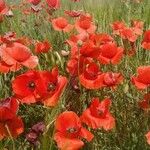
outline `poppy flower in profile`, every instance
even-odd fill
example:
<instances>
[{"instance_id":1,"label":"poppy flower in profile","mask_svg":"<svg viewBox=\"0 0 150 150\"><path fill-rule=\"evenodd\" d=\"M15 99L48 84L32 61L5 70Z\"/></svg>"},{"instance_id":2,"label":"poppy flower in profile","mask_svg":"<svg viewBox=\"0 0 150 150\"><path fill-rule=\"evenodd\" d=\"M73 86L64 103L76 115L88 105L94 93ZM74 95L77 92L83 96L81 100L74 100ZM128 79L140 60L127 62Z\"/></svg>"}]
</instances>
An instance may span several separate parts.
<instances>
[{"instance_id":1,"label":"poppy flower in profile","mask_svg":"<svg viewBox=\"0 0 150 150\"><path fill-rule=\"evenodd\" d=\"M13 92L14 92L16 97L19 98L22 103L31 104L29 103L34 103L39 100L37 99L40 98L39 93L38 95L37 84L38 84L37 81L39 78L39 76L37 72L35 71L29 71L16 77L12 82L12 86Z\"/></svg>"},{"instance_id":2,"label":"poppy flower in profile","mask_svg":"<svg viewBox=\"0 0 150 150\"><path fill-rule=\"evenodd\" d=\"M144 110L149 110L150 108L150 93L148 93L144 95L144 99L143 100L138 102L140 108Z\"/></svg>"},{"instance_id":3,"label":"poppy flower in profile","mask_svg":"<svg viewBox=\"0 0 150 150\"><path fill-rule=\"evenodd\" d=\"M81 139L83 138L87 140L89 142L94 138L93 134L83 127L82 126L80 119L77 115L77 114L71 111L67 111L62 113L57 117L55 124L56 133L54 135L54 139L57 143L59 149L64 150L76 150L82 148L84 144L82 140Z\"/></svg>"},{"instance_id":4,"label":"poppy flower in profile","mask_svg":"<svg viewBox=\"0 0 150 150\"><path fill-rule=\"evenodd\" d=\"M69 24L67 20L68 19L66 19L62 17L57 17L59 18L56 18L52 20L52 24L53 28L57 31L69 32L73 29L73 25Z\"/></svg>"},{"instance_id":5,"label":"poppy flower in profile","mask_svg":"<svg viewBox=\"0 0 150 150\"><path fill-rule=\"evenodd\" d=\"M150 146L150 130L147 134L146 132L145 138L146 136L147 142Z\"/></svg>"},{"instance_id":6,"label":"poppy flower in profile","mask_svg":"<svg viewBox=\"0 0 150 150\"><path fill-rule=\"evenodd\" d=\"M98 60L99 60L101 64L118 64L123 56L123 48L119 47L116 47L118 46L114 43L108 43L106 44L105 44L101 46L101 51L99 52L101 52L98 58Z\"/></svg>"},{"instance_id":7,"label":"poppy flower in profile","mask_svg":"<svg viewBox=\"0 0 150 150\"><path fill-rule=\"evenodd\" d=\"M7 12L9 11L9 9L4 0L0 0L0 15L4 15L8 13Z\"/></svg>"},{"instance_id":8,"label":"poppy flower in profile","mask_svg":"<svg viewBox=\"0 0 150 150\"><path fill-rule=\"evenodd\" d=\"M142 42L142 47L147 50L150 50L150 30L147 30L144 34L144 38Z\"/></svg>"},{"instance_id":9,"label":"poppy flower in profile","mask_svg":"<svg viewBox=\"0 0 150 150\"><path fill-rule=\"evenodd\" d=\"M79 19L76 21L75 26L76 30L80 33L86 32L89 33L94 33L96 29L96 27L93 22L92 19L92 17L88 14L84 15L81 15Z\"/></svg>"},{"instance_id":10,"label":"poppy flower in profile","mask_svg":"<svg viewBox=\"0 0 150 150\"><path fill-rule=\"evenodd\" d=\"M142 90L143 90L149 87L150 85L150 66L141 66L137 68L138 75L135 77L134 75L131 80L132 80L132 82L136 87L137 89Z\"/></svg>"},{"instance_id":11,"label":"poppy flower in profile","mask_svg":"<svg viewBox=\"0 0 150 150\"><path fill-rule=\"evenodd\" d=\"M45 41L41 42L37 42L35 45L35 53L39 54L40 53L46 53L51 49L51 45L48 41Z\"/></svg>"},{"instance_id":12,"label":"poppy flower in profile","mask_svg":"<svg viewBox=\"0 0 150 150\"><path fill-rule=\"evenodd\" d=\"M66 14L71 17L79 17L81 15L81 11L79 11L71 10L73 11L65 10L65 14Z\"/></svg>"},{"instance_id":13,"label":"poppy flower in profile","mask_svg":"<svg viewBox=\"0 0 150 150\"><path fill-rule=\"evenodd\" d=\"M60 8L60 0L46 0L46 1L48 5L51 9L56 9Z\"/></svg>"},{"instance_id":14,"label":"poppy flower in profile","mask_svg":"<svg viewBox=\"0 0 150 150\"><path fill-rule=\"evenodd\" d=\"M42 0L28 0L28 2L34 5L38 5L41 1Z\"/></svg>"},{"instance_id":15,"label":"poppy flower in profile","mask_svg":"<svg viewBox=\"0 0 150 150\"><path fill-rule=\"evenodd\" d=\"M132 28L134 32L138 35L142 35L143 31L144 22L142 21L137 20L133 20L132 23Z\"/></svg>"},{"instance_id":16,"label":"poppy flower in profile","mask_svg":"<svg viewBox=\"0 0 150 150\"><path fill-rule=\"evenodd\" d=\"M16 115L16 114L18 110L18 103L15 98L8 98L4 100L1 100L0 103L0 140L1 140L6 137L10 137L10 133L12 137L15 138L19 135L24 131L24 126L21 118Z\"/></svg>"},{"instance_id":17,"label":"poppy flower in profile","mask_svg":"<svg viewBox=\"0 0 150 150\"><path fill-rule=\"evenodd\" d=\"M83 113L80 118L81 118L81 121L90 127L94 129L103 128L105 130L110 130L114 128L115 126L115 120L114 118L109 111L109 107L111 106L111 100L107 98L100 102L101 101L97 98L93 98L93 99L89 108L86 109Z\"/></svg>"},{"instance_id":18,"label":"poppy flower in profile","mask_svg":"<svg viewBox=\"0 0 150 150\"><path fill-rule=\"evenodd\" d=\"M29 48L22 44L17 42L13 42L15 43L7 44L5 46L5 44L0 47L1 51L0 52L1 59L7 64L13 66L18 70L19 66L22 65L32 69L36 67L38 63L38 59L37 56L33 56Z\"/></svg>"}]
</instances>

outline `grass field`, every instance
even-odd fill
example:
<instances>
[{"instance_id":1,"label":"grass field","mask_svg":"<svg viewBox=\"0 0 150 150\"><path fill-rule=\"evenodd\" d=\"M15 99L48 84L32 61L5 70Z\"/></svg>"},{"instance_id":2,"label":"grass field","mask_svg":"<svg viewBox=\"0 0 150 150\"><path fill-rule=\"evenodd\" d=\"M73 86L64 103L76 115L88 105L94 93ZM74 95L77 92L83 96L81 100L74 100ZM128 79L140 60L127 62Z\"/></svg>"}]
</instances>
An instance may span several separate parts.
<instances>
[{"instance_id":1,"label":"grass field","mask_svg":"<svg viewBox=\"0 0 150 150\"><path fill-rule=\"evenodd\" d=\"M141 66L148 66L150 69L150 53L149 49L143 48L142 43L145 31L150 30L150 0L142 0L139 2L132 0L80 0L80 2L74 2L71 0L61 0L61 6L50 15L49 13L51 8L48 7L44 0L39 5L44 2L42 9L38 12L31 11L31 4L27 1L24 5L22 1L16 0L7 0L7 4L13 12L13 16L10 17L6 14L2 14L0 9L0 16L3 16L3 20L0 23L0 51L4 51L8 45L11 47L10 52L11 57L17 56L15 64L20 63L23 67L11 71L12 63L9 62L10 56L6 59L6 54L0 53L0 97L2 100L13 96L19 103L19 108L16 116L20 116L24 125L23 130L19 135L19 129L15 131L18 135L17 138L13 138L13 131L6 122L12 119L3 119L11 115L3 108L8 106L0 102L0 149L5 150L52 150L59 149L58 142L54 137L57 131L56 124L58 116L63 112L72 111L81 116L85 110L89 107L93 97L98 97L101 101L108 96L111 100L110 112L115 120L115 125L108 131L103 127L97 127L95 130L84 122L83 126L93 134L94 138L89 142L83 138L84 145L79 148L59 147L63 150L76 150L80 149L87 150L149 150L150 146L147 141L146 135L150 129L150 111L149 99L146 109L139 106L139 102L143 99L144 95L150 93L150 71L145 72L142 84L146 84L146 88L139 90L132 81L132 77L138 76L137 68ZM85 51L83 55L86 55L86 59L95 63L101 68L102 72L115 72L119 73L123 76L123 80L116 84L114 83L115 88L109 88L112 86L108 86L97 88L87 88L80 80L80 65L81 61L77 56L77 75L73 76L71 71L67 71L68 63L72 58L73 48L64 42L72 35L76 35L77 31L74 29L70 32L56 31L52 23L53 18L65 16L70 24L74 25L78 18L70 17L64 14L64 10L81 10L83 14L88 13L92 16L93 22L96 27L95 33L106 33L114 39L113 42L124 49L123 55L118 63L102 64L94 55L94 58L85 53L89 51L88 47L84 49ZM41 97L29 104L25 101L30 101L30 96L25 100L15 92L14 80L20 75L24 74L29 70L39 72L45 70L50 72L57 65L59 74L66 78L67 83L58 95L59 102L53 106L45 104L45 95L51 98L57 89L53 89L55 85L51 85L49 93L42 93L43 85L53 81L54 76L40 73L40 81L36 81L40 89L38 94L44 96L44 101ZM31 53L38 58L39 61L35 68L28 67L22 62L17 59L23 59L23 52L13 52L12 45L8 42L17 42L13 38L8 37L4 40L4 35L10 31L15 32L18 39L25 37L31 40L22 40L25 46L29 48ZM138 20L143 22L142 34L134 41L114 35L111 26L115 21L125 22L126 26L131 27L132 20ZM50 42L52 48L46 53L35 53L35 47L36 41L46 41ZM19 92L24 94L29 93L33 94L33 89L27 92L23 85L27 78L20 81L20 85L15 85L21 88ZM30 128L38 122L43 122L43 130L37 133ZM76 44L78 55L82 56L80 49L84 43L89 42L89 36L87 41L79 40ZM134 46L136 52L131 57L126 53ZM2 71L2 61L6 63L10 71ZM100 48L98 54L101 55L102 44L97 46L95 43L94 48ZM62 49L66 51L71 53L65 57L62 53ZM74 88L74 83L73 79L76 79L78 88ZM107 107L101 106L100 108L103 114ZM92 71L96 73L98 69L92 68L88 73ZM68 123L65 120L62 126L66 127ZM71 140L79 137L72 135ZM12 120L12 124L17 124L14 120ZM28 133L32 137L26 137ZM111 54L110 49L107 55ZM115 82L112 78L110 82ZM69 130L71 134L75 132ZM150 35L148 40L150 44ZM30 134L34 132L36 135ZM89 63L85 68L91 64ZM82 32L80 34L85 35Z\"/></svg>"}]
</instances>

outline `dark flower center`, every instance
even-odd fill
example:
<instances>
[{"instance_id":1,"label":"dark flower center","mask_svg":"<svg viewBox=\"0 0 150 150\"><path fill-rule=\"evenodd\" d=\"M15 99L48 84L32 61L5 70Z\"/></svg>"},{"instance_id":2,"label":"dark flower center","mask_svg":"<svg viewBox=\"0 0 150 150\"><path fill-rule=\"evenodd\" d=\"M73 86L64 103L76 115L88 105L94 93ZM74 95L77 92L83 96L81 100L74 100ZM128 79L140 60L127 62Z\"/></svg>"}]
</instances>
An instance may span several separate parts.
<instances>
[{"instance_id":1,"label":"dark flower center","mask_svg":"<svg viewBox=\"0 0 150 150\"><path fill-rule=\"evenodd\" d=\"M29 88L33 90L34 90L36 86L34 82L32 80L28 85Z\"/></svg>"},{"instance_id":2,"label":"dark flower center","mask_svg":"<svg viewBox=\"0 0 150 150\"><path fill-rule=\"evenodd\" d=\"M67 131L69 133L76 133L78 130L76 128L72 127L70 128L68 128Z\"/></svg>"},{"instance_id":3,"label":"dark flower center","mask_svg":"<svg viewBox=\"0 0 150 150\"><path fill-rule=\"evenodd\" d=\"M56 89L56 85L53 83L49 83L47 89L48 92L53 91Z\"/></svg>"}]
</instances>

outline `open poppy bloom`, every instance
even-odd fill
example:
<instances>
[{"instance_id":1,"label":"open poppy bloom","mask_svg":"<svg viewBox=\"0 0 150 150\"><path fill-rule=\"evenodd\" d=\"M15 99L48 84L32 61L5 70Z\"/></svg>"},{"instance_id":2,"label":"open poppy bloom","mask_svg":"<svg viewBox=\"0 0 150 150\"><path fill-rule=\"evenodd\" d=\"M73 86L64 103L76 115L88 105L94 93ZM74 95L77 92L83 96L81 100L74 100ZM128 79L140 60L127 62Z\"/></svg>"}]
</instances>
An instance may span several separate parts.
<instances>
[{"instance_id":1,"label":"open poppy bloom","mask_svg":"<svg viewBox=\"0 0 150 150\"><path fill-rule=\"evenodd\" d=\"M67 81L66 77L65 77L58 75L58 71L55 67L51 72L47 71L29 71L23 74L18 76L13 80L12 85L13 91L22 103L30 104L31 103L35 103L39 100L42 104L43 102L45 106L54 106L56 105L61 94L67 83Z\"/></svg>"},{"instance_id":2,"label":"open poppy bloom","mask_svg":"<svg viewBox=\"0 0 150 150\"><path fill-rule=\"evenodd\" d=\"M147 142L150 146L150 130L147 134L146 132L145 138L146 136Z\"/></svg>"},{"instance_id":3,"label":"open poppy bloom","mask_svg":"<svg viewBox=\"0 0 150 150\"><path fill-rule=\"evenodd\" d=\"M136 77L132 77L132 82L136 87L137 89L142 90L143 90L150 86L150 66L141 66L137 68L138 75Z\"/></svg>"},{"instance_id":4,"label":"open poppy bloom","mask_svg":"<svg viewBox=\"0 0 150 150\"><path fill-rule=\"evenodd\" d=\"M38 63L38 58L35 56L33 56L29 48L22 44L17 42L16 42L9 44L5 44L0 47L1 51L0 49L0 56L3 61L7 64L11 66L15 66L13 67L16 68L17 71L20 66L21 65L25 66L32 69L36 67Z\"/></svg>"},{"instance_id":5,"label":"open poppy bloom","mask_svg":"<svg viewBox=\"0 0 150 150\"><path fill-rule=\"evenodd\" d=\"M102 44L100 54L98 60L99 58L99 60L101 64L118 64L123 56L123 48L119 47L116 47L118 46L114 43L108 43L103 45Z\"/></svg>"},{"instance_id":6,"label":"open poppy bloom","mask_svg":"<svg viewBox=\"0 0 150 150\"><path fill-rule=\"evenodd\" d=\"M59 18L56 18L52 20L52 24L53 28L57 31L69 32L73 29L73 25L69 24L67 20L68 19L66 19L62 17L57 17Z\"/></svg>"},{"instance_id":7,"label":"open poppy bloom","mask_svg":"<svg viewBox=\"0 0 150 150\"><path fill-rule=\"evenodd\" d=\"M46 0L46 1L48 5L51 9L56 9L60 8L60 0Z\"/></svg>"},{"instance_id":8,"label":"open poppy bloom","mask_svg":"<svg viewBox=\"0 0 150 150\"><path fill-rule=\"evenodd\" d=\"M9 11L9 9L6 4L4 0L0 0L0 15L4 15L8 13L7 12Z\"/></svg>"},{"instance_id":9,"label":"open poppy bloom","mask_svg":"<svg viewBox=\"0 0 150 150\"><path fill-rule=\"evenodd\" d=\"M83 113L80 118L81 118L81 121L90 127L94 129L102 128L106 130L110 130L114 128L115 126L115 121L114 117L110 114L109 109L109 108L111 105L111 100L107 98L100 102L98 98L93 98L93 99L89 108L86 109Z\"/></svg>"},{"instance_id":10,"label":"open poppy bloom","mask_svg":"<svg viewBox=\"0 0 150 150\"><path fill-rule=\"evenodd\" d=\"M39 100L37 99L40 98L40 97L38 93L37 88L36 88L38 83L37 82L38 78L39 80L39 76L37 72L35 71L29 71L25 73L18 76L12 81L12 85L13 91L14 92L16 97L19 98L22 103L28 103L26 104L34 103Z\"/></svg>"},{"instance_id":11,"label":"open poppy bloom","mask_svg":"<svg viewBox=\"0 0 150 150\"><path fill-rule=\"evenodd\" d=\"M41 1L42 0L28 0L28 2L34 5L38 5Z\"/></svg>"},{"instance_id":12,"label":"open poppy bloom","mask_svg":"<svg viewBox=\"0 0 150 150\"><path fill-rule=\"evenodd\" d=\"M51 72L47 71L44 71L40 73L40 78L41 78L38 83L38 87L37 87L40 92L39 92L43 100L42 101L42 102L44 105L49 107L54 106L57 104L59 99L65 88L67 84L67 78L63 76L59 75L58 70L57 68L53 68Z\"/></svg>"},{"instance_id":13,"label":"open poppy bloom","mask_svg":"<svg viewBox=\"0 0 150 150\"><path fill-rule=\"evenodd\" d=\"M144 110L149 110L150 108L150 93L148 93L144 95L144 99L142 101L138 101L140 102L138 103L140 108Z\"/></svg>"},{"instance_id":14,"label":"open poppy bloom","mask_svg":"<svg viewBox=\"0 0 150 150\"><path fill-rule=\"evenodd\" d=\"M76 30L80 33L85 32L90 33L94 33L96 29L96 27L92 21L92 17L88 14L84 15L80 15L80 18L76 21L75 26Z\"/></svg>"},{"instance_id":15,"label":"open poppy bloom","mask_svg":"<svg viewBox=\"0 0 150 150\"><path fill-rule=\"evenodd\" d=\"M62 113L61 113L56 120L55 126L56 132L54 136L54 138L57 143L59 149L64 150L77 150L81 148L84 144L81 140L81 138L83 138L87 140L89 142L94 138L93 134L86 129L82 127L82 125L80 119L77 115L77 114L71 111L67 111Z\"/></svg>"},{"instance_id":16,"label":"open poppy bloom","mask_svg":"<svg viewBox=\"0 0 150 150\"><path fill-rule=\"evenodd\" d=\"M16 115L16 114L18 110L18 103L15 98L8 98L4 100L1 100L0 103L0 140L1 140L6 137L10 137L11 136L15 138L19 135L24 131L24 126L21 118Z\"/></svg>"},{"instance_id":17,"label":"open poppy bloom","mask_svg":"<svg viewBox=\"0 0 150 150\"><path fill-rule=\"evenodd\" d=\"M44 41L42 42L37 42L35 45L35 52L38 53L46 53L51 49L51 45L48 41Z\"/></svg>"},{"instance_id":18,"label":"open poppy bloom","mask_svg":"<svg viewBox=\"0 0 150 150\"><path fill-rule=\"evenodd\" d=\"M150 30L147 30L144 34L144 38L142 42L142 47L147 50L150 50Z\"/></svg>"},{"instance_id":19,"label":"open poppy bloom","mask_svg":"<svg viewBox=\"0 0 150 150\"><path fill-rule=\"evenodd\" d=\"M79 75L79 79L82 86L83 85L85 88L90 89L98 89L102 87L103 87L103 80L102 80L104 75L100 70L98 65L97 64L93 62L88 62L90 63L85 64L83 72Z\"/></svg>"}]
</instances>

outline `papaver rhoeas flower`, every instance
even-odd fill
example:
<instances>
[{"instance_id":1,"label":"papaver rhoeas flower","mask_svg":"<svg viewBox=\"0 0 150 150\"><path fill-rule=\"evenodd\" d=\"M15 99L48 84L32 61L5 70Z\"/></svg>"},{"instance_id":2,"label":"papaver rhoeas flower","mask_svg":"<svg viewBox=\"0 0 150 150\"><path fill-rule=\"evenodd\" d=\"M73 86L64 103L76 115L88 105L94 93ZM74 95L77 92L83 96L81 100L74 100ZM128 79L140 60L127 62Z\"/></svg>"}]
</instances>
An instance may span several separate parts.
<instances>
[{"instance_id":1,"label":"papaver rhoeas flower","mask_svg":"<svg viewBox=\"0 0 150 150\"><path fill-rule=\"evenodd\" d=\"M51 49L51 45L48 41L44 41L42 42L37 42L35 45L35 52L38 53L46 53Z\"/></svg>"},{"instance_id":2,"label":"papaver rhoeas flower","mask_svg":"<svg viewBox=\"0 0 150 150\"><path fill-rule=\"evenodd\" d=\"M150 30L147 30L144 34L144 38L142 42L142 47L145 49L150 50Z\"/></svg>"},{"instance_id":3,"label":"papaver rhoeas flower","mask_svg":"<svg viewBox=\"0 0 150 150\"><path fill-rule=\"evenodd\" d=\"M38 5L41 1L42 0L28 0L28 2L34 5Z\"/></svg>"},{"instance_id":4,"label":"papaver rhoeas flower","mask_svg":"<svg viewBox=\"0 0 150 150\"><path fill-rule=\"evenodd\" d=\"M123 48L119 47L116 47L118 46L114 43L108 43L101 46L101 52L98 59L99 59L100 63L103 64L118 64L123 56Z\"/></svg>"},{"instance_id":5,"label":"papaver rhoeas flower","mask_svg":"<svg viewBox=\"0 0 150 150\"><path fill-rule=\"evenodd\" d=\"M73 112L71 111L66 111L59 115L57 119L55 124L56 132L54 136L55 141L57 142L58 148L60 148L62 150L77 150L81 148L84 144L81 140L81 138L83 138L90 142L93 138L94 137L92 133L90 133L87 129L83 128L79 117Z\"/></svg>"},{"instance_id":6,"label":"papaver rhoeas flower","mask_svg":"<svg viewBox=\"0 0 150 150\"><path fill-rule=\"evenodd\" d=\"M138 75L136 77L132 77L132 83L138 88L136 89L143 90L150 86L150 66L141 66L137 68Z\"/></svg>"},{"instance_id":7,"label":"papaver rhoeas flower","mask_svg":"<svg viewBox=\"0 0 150 150\"><path fill-rule=\"evenodd\" d=\"M46 1L48 5L51 9L58 9L60 6L60 0L46 0Z\"/></svg>"},{"instance_id":8,"label":"papaver rhoeas flower","mask_svg":"<svg viewBox=\"0 0 150 150\"><path fill-rule=\"evenodd\" d=\"M13 92L15 93L17 98L19 98L22 103L28 103L26 104L34 103L38 101L40 101L42 104L43 102L45 106L55 106L57 103L59 98L65 87L67 83L67 81L66 77L60 76L58 73L58 71L55 67L51 72L47 71L29 71L15 78L12 83Z\"/></svg>"},{"instance_id":9,"label":"papaver rhoeas flower","mask_svg":"<svg viewBox=\"0 0 150 150\"><path fill-rule=\"evenodd\" d=\"M51 72L47 71L44 71L40 73L41 79L38 85L38 89L40 94L43 99L42 104L43 102L45 106L55 106L58 102L59 98L61 95L63 91L67 84L67 78L63 76L59 75L58 70L57 68L53 68Z\"/></svg>"},{"instance_id":10,"label":"papaver rhoeas flower","mask_svg":"<svg viewBox=\"0 0 150 150\"><path fill-rule=\"evenodd\" d=\"M117 21L113 23L112 22L111 26L113 30L113 34L120 35L120 31L124 29L125 27L126 29L126 27L125 23L120 21Z\"/></svg>"},{"instance_id":11,"label":"papaver rhoeas flower","mask_svg":"<svg viewBox=\"0 0 150 150\"><path fill-rule=\"evenodd\" d=\"M36 67L38 63L38 58L35 56L33 56L29 48L22 44L17 42L13 42L15 43L7 44L5 46L5 44L0 47L1 51L0 49L0 55L2 60L7 64L11 66L15 66L13 67L16 68L17 71L19 67L20 69L20 65L27 66L25 67L31 68L31 69Z\"/></svg>"},{"instance_id":12,"label":"papaver rhoeas flower","mask_svg":"<svg viewBox=\"0 0 150 150\"><path fill-rule=\"evenodd\" d=\"M21 118L16 115L16 114L18 110L18 101L17 103L16 99L12 98L7 98L7 99L0 101L0 140L1 140L5 137L9 137L11 136L15 138L24 131L24 126Z\"/></svg>"},{"instance_id":13,"label":"papaver rhoeas flower","mask_svg":"<svg viewBox=\"0 0 150 150\"><path fill-rule=\"evenodd\" d=\"M144 95L144 99L143 100L138 102L140 108L144 110L149 110L150 108L150 93L148 93Z\"/></svg>"},{"instance_id":14,"label":"papaver rhoeas flower","mask_svg":"<svg viewBox=\"0 0 150 150\"><path fill-rule=\"evenodd\" d=\"M102 128L106 130L110 130L114 128L115 126L115 120L114 118L109 111L109 107L111 106L111 100L109 99L104 99L104 100L100 102L98 98L93 98L92 102L91 103L90 107L85 110L80 118L81 118L81 121L90 127L94 129L101 128Z\"/></svg>"},{"instance_id":15,"label":"papaver rhoeas flower","mask_svg":"<svg viewBox=\"0 0 150 150\"><path fill-rule=\"evenodd\" d=\"M121 73L107 72L105 73L103 73L103 78L102 79L104 88L105 87L109 87L113 89L115 89L117 85L121 83L123 81L123 77Z\"/></svg>"},{"instance_id":16,"label":"papaver rhoeas flower","mask_svg":"<svg viewBox=\"0 0 150 150\"><path fill-rule=\"evenodd\" d=\"M103 80L102 80L104 75L102 73L99 68L99 67L96 63L92 62L88 62L90 63L85 64L83 72L79 75L79 79L82 86L83 85L85 88L90 89L98 89L102 87L103 85Z\"/></svg>"},{"instance_id":17,"label":"papaver rhoeas flower","mask_svg":"<svg viewBox=\"0 0 150 150\"><path fill-rule=\"evenodd\" d=\"M73 25L69 24L67 20L68 19L66 19L62 17L57 17L59 18L56 18L52 20L52 24L53 28L57 31L69 32L73 29Z\"/></svg>"},{"instance_id":18,"label":"papaver rhoeas flower","mask_svg":"<svg viewBox=\"0 0 150 150\"><path fill-rule=\"evenodd\" d=\"M146 132L145 138L146 136L147 142L150 146L150 130L147 134Z\"/></svg>"},{"instance_id":19,"label":"papaver rhoeas flower","mask_svg":"<svg viewBox=\"0 0 150 150\"><path fill-rule=\"evenodd\" d=\"M9 10L4 0L0 0L0 15L4 15L7 14L7 13Z\"/></svg>"},{"instance_id":20,"label":"papaver rhoeas flower","mask_svg":"<svg viewBox=\"0 0 150 150\"><path fill-rule=\"evenodd\" d=\"M39 85L37 85L38 83L37 82L39 78L39 74L35 71L29 71L25 73L18 76L12 81L12 85L13 91L14 92L16 97L19 98L22 103L28 103L26 104L35 103L40 98L37 87Z\"/></svg>"},{"instance_id":21,"label":"papaver rhoeas flower","mask_svg":"<svg viewBox=\"0 0 150 150\"><path fill-rule=\"evenodd\" d=\"M96 29L96 27L93 22L92 19L93 18L89 15L81 15L79 19L76 21L75 26L76 30L80 33L85 32L90 33L94 33Z\"/></svg>"}]
</instances>

